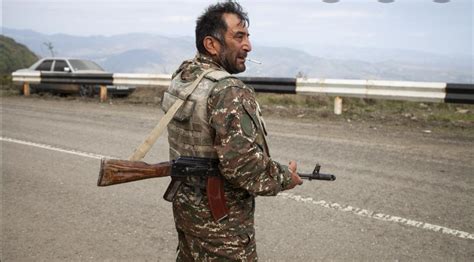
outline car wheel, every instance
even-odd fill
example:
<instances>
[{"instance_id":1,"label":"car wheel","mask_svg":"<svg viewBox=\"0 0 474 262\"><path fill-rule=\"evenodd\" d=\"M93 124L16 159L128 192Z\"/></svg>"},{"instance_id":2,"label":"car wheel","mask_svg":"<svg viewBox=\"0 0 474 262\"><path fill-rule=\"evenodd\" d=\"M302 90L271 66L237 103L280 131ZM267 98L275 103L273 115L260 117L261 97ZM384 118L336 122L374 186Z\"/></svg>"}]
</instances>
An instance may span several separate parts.
<instances>
[{"instance_id":1,"label":"car wheel","mask_svg":"<svg viewBox=\"0 0 474 262\"><path fill-rule=\"evenodd\" d=\"M79 93L81 97L92 97L94 94L93 87L91 86L85 85L81 85L80 88Z\"/></svg>"}]
</instances>

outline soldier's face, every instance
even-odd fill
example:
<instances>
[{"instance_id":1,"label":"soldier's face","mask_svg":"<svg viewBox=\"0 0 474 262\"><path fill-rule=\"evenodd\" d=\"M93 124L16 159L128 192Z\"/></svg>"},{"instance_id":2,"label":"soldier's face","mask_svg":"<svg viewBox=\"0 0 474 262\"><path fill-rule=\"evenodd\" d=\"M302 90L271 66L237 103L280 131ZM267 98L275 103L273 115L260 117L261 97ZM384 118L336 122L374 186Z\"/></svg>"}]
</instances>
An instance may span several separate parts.
<instances>
[{"instance_id":1,"label":"soldier's face","mask_svg":"<svg viewBox=\"0 0 474 262\"><path fill-rule=\"evenodd\" d=\"M245 60L247 56L247 53L251 51L251 43L250 43L248 30L236 14L228 14L224 14L223 17L227 24L227 30L224 36L225 43L222 47L220 51L218 56L221 64L229 73L234 74L244 72L246 68L245 64Z\"/></svg>"}]
</instances>

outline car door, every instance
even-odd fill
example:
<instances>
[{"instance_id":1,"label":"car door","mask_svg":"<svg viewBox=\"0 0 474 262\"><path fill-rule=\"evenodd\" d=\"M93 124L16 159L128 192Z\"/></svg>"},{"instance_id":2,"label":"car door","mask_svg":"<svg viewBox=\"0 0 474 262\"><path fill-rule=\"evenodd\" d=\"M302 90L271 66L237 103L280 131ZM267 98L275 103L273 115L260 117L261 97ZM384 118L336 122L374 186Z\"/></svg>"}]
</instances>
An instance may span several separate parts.
<instances>
[{"instance_id":1,"label":"car door","mask_svg":"<svg viewBox=\"0 0 474 262\"><path fill-rule=\"evenodd\" d=\"M61 59L57 59L59 60L54 60L54 64L53 69L54 72L61 72L65 73L70 72L70 68L66 61Z\"/></svg>"},{"instance_id":2,"label":"car door","mask_svg":"<svg viewBox=\"0 0 474 262\"><path fill-rule=\"evenodd\" d=\"M53 68L53 72L54 72L61 75L64 74L70 74L71 72L71 68L67 61L63 59L55 59L54 61ZM55 84L51 86L55 88L54 93L70 94L77 93L79 90L79 85L71 84Z\"/></svg>"},{"instance_id":3,"label":"car door","mask_svg":"<svg viewBox=\"0 0 474 262\"><path fill-rule=\"evenodd\" d=\"M34 70L37 71L46 72L50 72L52 69L54 61L53 59L47 59L40 63ZM39 83L41 84L32 84L31 86L32 90L30 91L35 92L45 92L50 91L51 87L49 84Z\"/></svg>"}]
</instances>

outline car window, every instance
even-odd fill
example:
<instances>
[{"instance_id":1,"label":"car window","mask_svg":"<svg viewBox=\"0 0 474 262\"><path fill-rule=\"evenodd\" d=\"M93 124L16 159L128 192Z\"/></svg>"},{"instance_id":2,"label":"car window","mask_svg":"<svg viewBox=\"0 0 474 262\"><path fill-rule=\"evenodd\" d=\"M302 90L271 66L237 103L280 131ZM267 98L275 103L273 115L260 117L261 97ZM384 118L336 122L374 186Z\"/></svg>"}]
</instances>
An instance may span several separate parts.
<instances>
[{"instance_id":1,"label":"car window","mask_svg":"<svg viewBox=\"0 0 474 262\"><path fill-rule=\"evenodd\" d=\"M67 61L61 60L55 60L54 69L54 71L64 72L64 68L68 66L66 62Z\"/></svg>"},{"instance_id":2,"label":"car window","mask_svg":"<svg viewBox=\"0 0 474 262\"><path fill-rule=\"evenodd\" d=\"M40 71L50 71L51 69L52 64L53 60L46 60L40 64L35 70Z\"/></svg>"},{"instance_id":3,"label":"car window","mask_svg":"<svg viewBox=\"0 0 474 262\"><path fill-rule=\"evenodd\" d=\"M74 70L72 71L89 70L95 70L104 71L100 66L93 62L92 61L75 59L70 59L69 61Z\"/></svg>"}]
</instances>

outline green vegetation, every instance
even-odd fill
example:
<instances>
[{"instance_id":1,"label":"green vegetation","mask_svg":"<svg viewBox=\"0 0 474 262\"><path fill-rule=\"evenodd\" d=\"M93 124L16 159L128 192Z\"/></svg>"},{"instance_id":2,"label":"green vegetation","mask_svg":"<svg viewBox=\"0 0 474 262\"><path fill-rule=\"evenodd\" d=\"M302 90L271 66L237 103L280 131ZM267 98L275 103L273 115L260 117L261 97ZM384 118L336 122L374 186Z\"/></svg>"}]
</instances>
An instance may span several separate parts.
<instances>
[{"instance_id":1,"label":"green vegetation","mask_svg":"<svg viewBox=\"0 0 474 262\"><path fill-rule=\"evenodd\" d=\"M11 92L13 88L13 85L11 79L11 73L16 70L28 67L38 60L37 56L25 46L16 42L13 39L0 35L0 69L1 91L2 95Z\"/></svg>"},{"instance_id":2,"label":"green vegetation","mask_svg":"<svg viewBox=\"0 0 474 262\"><path fill-rule=\"evenodd\" d=\"M334 114L334 98L325 96L284 95L270 94L257 94L257 98L262 106L265 115L275 115L283 117L296 117L304 119L325 119L349 121L367 121L384 124L419 126L436 126L449 127L474 128L474 105L437 103L384 100L353 98L343 98L343 114L338 116Z\"/></svg>"}]
</instances>

